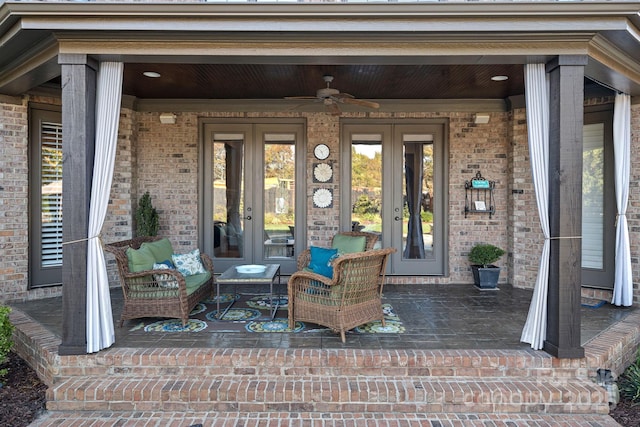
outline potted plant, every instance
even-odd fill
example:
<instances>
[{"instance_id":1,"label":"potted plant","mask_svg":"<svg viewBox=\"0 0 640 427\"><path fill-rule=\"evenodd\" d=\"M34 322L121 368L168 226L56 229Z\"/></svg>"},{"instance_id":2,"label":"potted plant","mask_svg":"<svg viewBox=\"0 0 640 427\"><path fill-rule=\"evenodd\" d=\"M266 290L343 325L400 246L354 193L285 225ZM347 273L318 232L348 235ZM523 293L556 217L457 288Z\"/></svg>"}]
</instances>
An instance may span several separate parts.
<instances>
[{"instance_id":1,"label":"potted plant","mask_svg":"<svg viewBox=\"0 0 640 427\"><path fill-rule=\"evenodd\" d=\"M145 194L140 198L136 212L136 235L140 237L143 236L156 236L159 228L159 217L156 209L152 205L151 198L149 192L145 192Z\"/></svg>"},{"instance_id":2,"label":"potted plant","mask_svg":"<svg viewBox=\"0 0 640 427\"><path fill-rule=\"evenodd\" d=\"M500 267L493 265L499 258L505 254L504 250L492 244L476 244L471 250L468 255L470 260L474 278L474 284L481 289L497 289L497 284L500 273Z\"/></svg>"}]
</instances>

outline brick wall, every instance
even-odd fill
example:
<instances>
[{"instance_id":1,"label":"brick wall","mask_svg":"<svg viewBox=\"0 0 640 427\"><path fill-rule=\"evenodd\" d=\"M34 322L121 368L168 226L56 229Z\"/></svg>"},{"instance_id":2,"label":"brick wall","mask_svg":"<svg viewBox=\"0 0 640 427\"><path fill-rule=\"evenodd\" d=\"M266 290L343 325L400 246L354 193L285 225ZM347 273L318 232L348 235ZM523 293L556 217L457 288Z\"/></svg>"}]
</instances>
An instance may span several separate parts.
<instances>
[{"instance_id":1,"label":"brick wall","mask_svg":"<svg viewBox=\"0 0 640 427\"><path fill-rule=\"evenodd\" d=\"M4 96L0 96L0 156L2 163L0 170L0 253L0 281L2 288L2 294L0 300L5 299L26 298L26 289L28 281L28 244L27 240L28 224L28 217L23 214L27 210L28 192L28 182L27 177L28 163L27 139L25 133L27 129L27 110L26 103L23 99Z\"/></svg>"},{"instance_id":2,"label":"brick wall","mask_svg":"<svg viewBox=\"0 0 640 427\"><path fill-rule=\"evenodd\" d=\"M197 114L178 114L176 125L161 124L157 113L139 113L136 126L137 134L135 150L137 179L134 185L134 210L139 199L146 191L150 193L153 205L158 210L160 227L159 235L171 237L175 252L185 252L198 246L198 118Z\"/></svg>"},{"instance_id":3,"label":"brick wall","mask_svg":"<svg viewBox=\"0 0 640 427\"><path fill-rule=\"evenodd\" d=\"M509 236L512 253L509 282L519 287L528 288L533 288L536 280L544 239L540 226L530 163L525 109L515 109L512 113L512 119L510 155L509 194L510 199L509 216L510 229Z\"/></svg>"}]
</instances>

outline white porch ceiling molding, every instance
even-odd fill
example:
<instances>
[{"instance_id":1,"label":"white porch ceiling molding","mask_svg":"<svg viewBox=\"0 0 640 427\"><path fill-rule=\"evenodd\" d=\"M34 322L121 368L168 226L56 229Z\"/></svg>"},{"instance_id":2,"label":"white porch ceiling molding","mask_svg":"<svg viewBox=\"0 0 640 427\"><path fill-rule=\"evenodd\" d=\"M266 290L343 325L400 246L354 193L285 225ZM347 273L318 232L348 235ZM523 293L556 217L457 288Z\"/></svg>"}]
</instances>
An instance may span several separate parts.
<instances>
[{"instance_id":1,"label":"white porch ceiling molding","mask_svg":"<svg viewBox=\"0 0 640 427\"><path fill-rule=\"evenodd\" d=\"M555 55L588 55L587 76L608 86L632 95L640 95L640 5L636 2L582 2L526 3L519 2L408 4L302 4L85 3L8 2L0 5L0 94L17 95L50 80L52 75L59 75L59 67L52 59L52 45L57 46L58 53L87 54L98 60L117 60L122 62L311 64L320 63L345 64L376 63L387 64L521 64L544 61Z\"/></svg>"}]
</instances>

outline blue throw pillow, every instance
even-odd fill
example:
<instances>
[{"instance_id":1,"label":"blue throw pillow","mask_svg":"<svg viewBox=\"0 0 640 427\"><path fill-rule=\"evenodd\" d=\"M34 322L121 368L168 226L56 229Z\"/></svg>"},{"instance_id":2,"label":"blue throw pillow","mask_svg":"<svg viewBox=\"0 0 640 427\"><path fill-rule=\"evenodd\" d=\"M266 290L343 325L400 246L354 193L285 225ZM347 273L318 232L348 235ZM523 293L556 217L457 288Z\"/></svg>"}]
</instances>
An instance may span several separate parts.
<instances>
[{"instance_id":1,"label":"blue throw pillow","mask_svg":"<svg viewBox=\"0 0 640 427\"><path fill-rule=\"evenodd\" d=\"M333 268L331 264L331 261L338 256L338 249L330 249L311 246L310 249L310 259L309 268L315 273L331 278L333 277Z\"/></svg>"},{"instance_id":2,"label":"blue throw pillow","mask_svg":"<svg viewBox=\"0 0 640 427\"><path fill-rule=\"evenodd\" d=\"M156 264L163 264L167 266L168 267L166 268L175 269L175 266L171 260L168 259L158 263ZM154 268L155 270L155 267Z\"/></svg>"}]
</instances>

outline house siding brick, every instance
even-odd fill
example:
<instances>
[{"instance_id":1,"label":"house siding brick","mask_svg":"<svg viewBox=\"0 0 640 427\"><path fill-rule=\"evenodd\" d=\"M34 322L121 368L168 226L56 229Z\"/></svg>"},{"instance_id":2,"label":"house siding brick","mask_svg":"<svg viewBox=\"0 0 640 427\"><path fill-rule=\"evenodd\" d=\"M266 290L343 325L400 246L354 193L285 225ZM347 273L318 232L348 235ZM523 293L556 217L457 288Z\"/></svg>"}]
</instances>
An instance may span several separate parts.
<instances>
[{"instance_id":1,"label":"house siding brick","mask_svg":"<svg viewBox=\"0 0 640 427\"><path fill-rule=\"evenodd\" d=\"M26 291L28 280L28 244L27 240L28 218L23 214L27 211L28 189L28 157L26 131L27 127L27 105L24 99L16 97L0 96L0 156L2 163L0 170L0 253L0 282L1 290L0 299L26 299L28 295Z\"/></svg>"}]
</instances>

